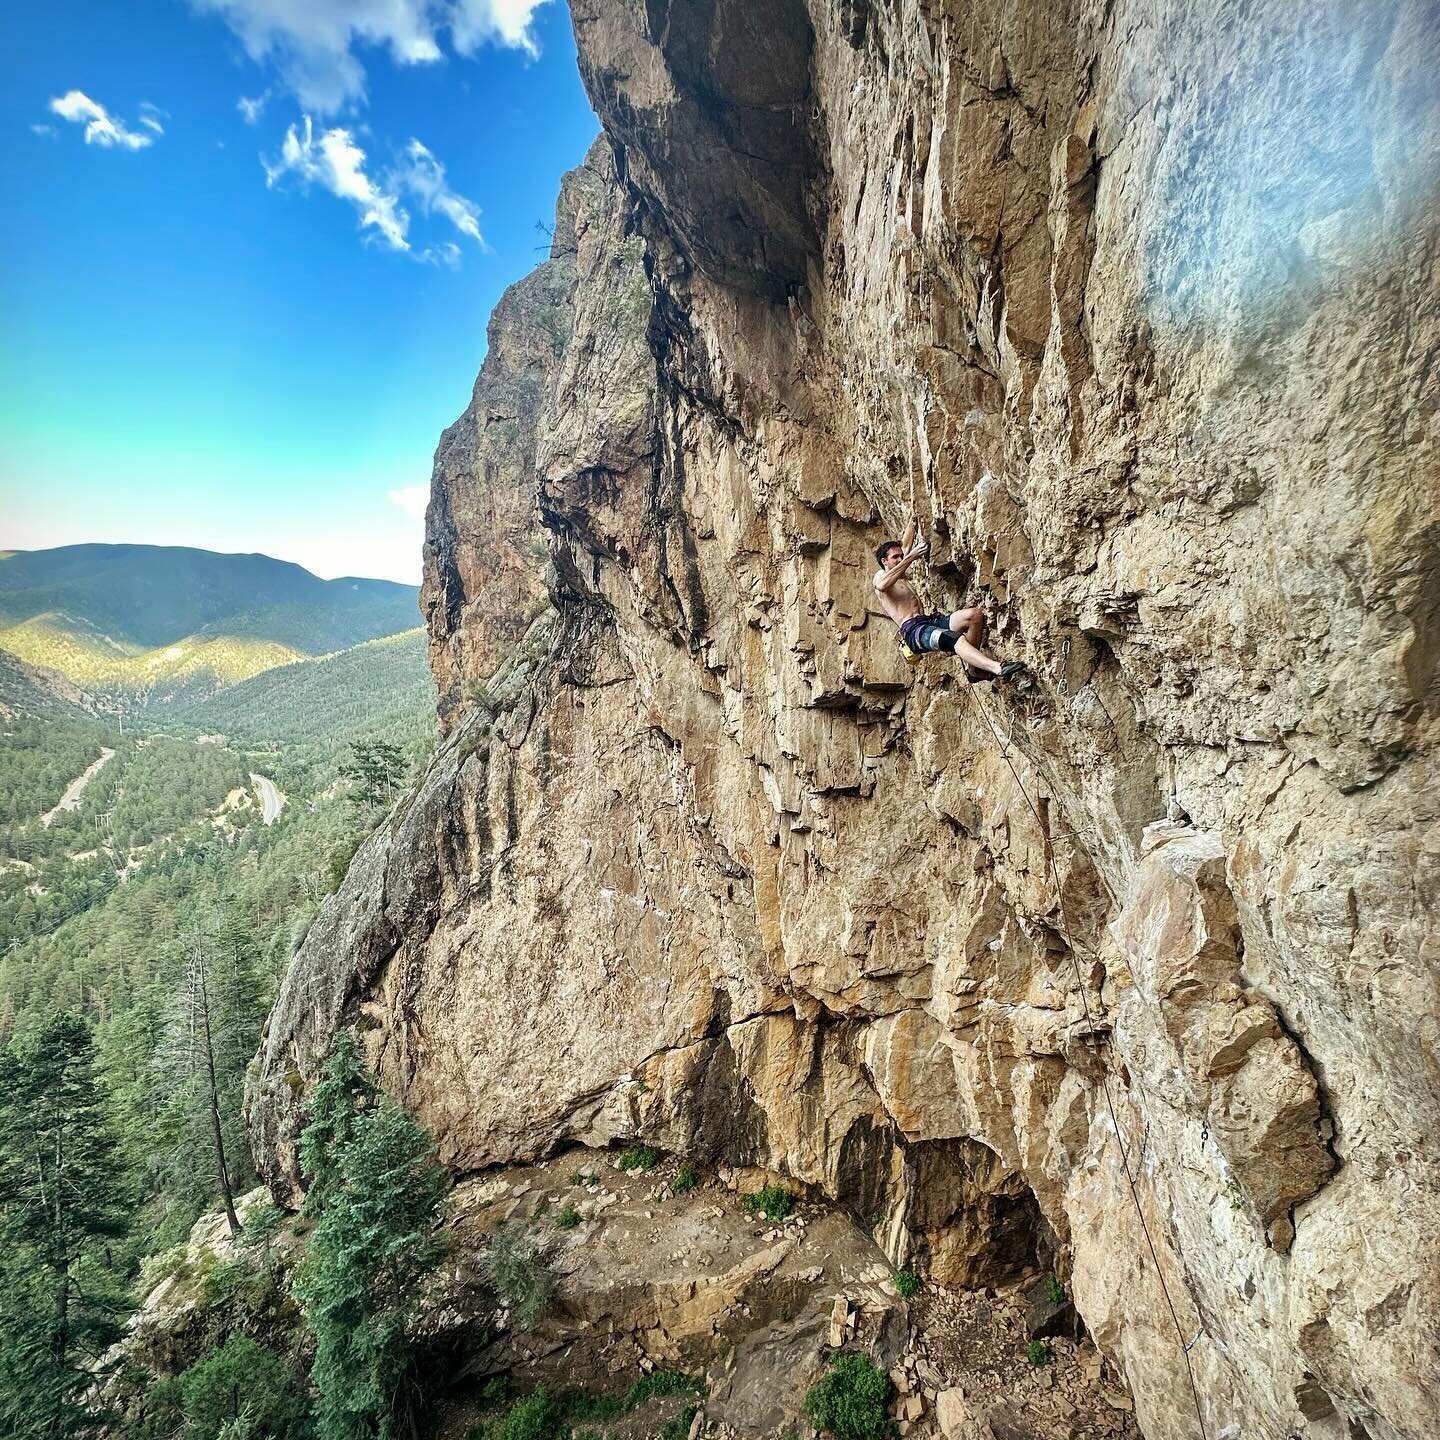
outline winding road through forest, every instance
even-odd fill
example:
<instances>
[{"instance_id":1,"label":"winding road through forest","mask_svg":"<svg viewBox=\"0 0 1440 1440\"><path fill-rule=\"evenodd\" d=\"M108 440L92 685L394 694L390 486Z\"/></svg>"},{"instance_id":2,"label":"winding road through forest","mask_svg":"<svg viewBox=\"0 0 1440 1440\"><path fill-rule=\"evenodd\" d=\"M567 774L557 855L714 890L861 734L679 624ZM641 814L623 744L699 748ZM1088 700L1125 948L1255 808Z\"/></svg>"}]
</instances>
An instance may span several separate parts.
<instances>
[{"instance_id":1,"label":"winding road through forest","mask_svg":"<svg viewBox=\"0 0 1440 1440\"><path fill-rule=\"evenodd\" d=\"M100 756L86 768L84 772L70 783L61 799L54 808L41 817L41 823L44 828L49 828L56 816L63 811L72 811L78 808L84 790L91 780L116 753L112 748L102 746Z\"/></svg>"},{"instance_id":2,"label":"winding road through forest","mask_svg":"<svg viewBox=\"0 0 1440 1440\"><path fill-rule=\"evenodd\" d=\"M272 779L251 771L250 778L255 786L262 806L262 821L267 826L271 825L279 816L284 807L286 796L277 789Z\"/></svg>"}]
</instances>

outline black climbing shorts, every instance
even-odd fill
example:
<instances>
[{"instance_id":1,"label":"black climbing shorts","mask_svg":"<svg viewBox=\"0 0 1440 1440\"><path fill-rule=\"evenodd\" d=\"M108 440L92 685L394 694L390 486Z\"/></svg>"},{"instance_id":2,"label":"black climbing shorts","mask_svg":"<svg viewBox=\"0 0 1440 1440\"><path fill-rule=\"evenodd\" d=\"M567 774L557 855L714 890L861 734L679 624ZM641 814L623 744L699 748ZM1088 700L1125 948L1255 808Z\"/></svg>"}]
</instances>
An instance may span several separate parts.
<instances>
[{"instance_id":1,"label":"black climbing shorts","mask_svg":"<svg viewBox=\"0 0 1440 1440\"><path fill-rule=\"evenodd\" d=\"M949 617L947 613L937 612L911 617L902 622L899 628L900 637L911 650L918 652L934 652L942 649L941 638L950 634L948 626Z\"/></svg>"}]
</instances>

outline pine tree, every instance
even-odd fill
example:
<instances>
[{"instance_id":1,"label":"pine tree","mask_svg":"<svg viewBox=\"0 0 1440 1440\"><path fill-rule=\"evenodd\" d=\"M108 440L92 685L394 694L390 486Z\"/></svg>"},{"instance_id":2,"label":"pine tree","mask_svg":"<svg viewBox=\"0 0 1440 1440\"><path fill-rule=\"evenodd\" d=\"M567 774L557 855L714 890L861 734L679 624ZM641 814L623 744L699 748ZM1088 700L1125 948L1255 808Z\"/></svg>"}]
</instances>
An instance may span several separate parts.
<instances>
[{"instance_id":1,"label":"pine tree","mask_svg":"<svg viewBox=\"0 0 1440 1440\"><path fill-rule=\"evenodd\" d=\"M87 1367L120 1334L115 1287L106 1272L106 1241L123 1234L125 1213L115 1145L106 1120L102 1093L93 1075L93 1044L88 1026L78 1016L66 1014L51 1018L25 1041L0 1053L0 1348L0 1433L29 1440L51 1440L90 1433L97 1421L79 1404L83 1388L92 1379Z\"/></svg>"},{"instance_id":2,"label":"pine tree","mask_svg":"<svg viewBox=\"0 0 1440 1440\"><path fill-rule=\"evenodd\" d=\"M171 1001L161 985L153 984L137 995L132 1004L97 1032L98 1067L109 1095L119 1143L130 1169L138 1175L149 1169L156 1142L154 1058L164 1039Z\"/></svg>"},{"instance_id":3,"label":"pine tree","mask_svg":"<svg viewBox=\"0 0 1440 1440\"><path fill-rule=\"evenodd\" d=\"M406 764L404 752L400 746L384 741L352 742L352 758L340 766L340 774L354 783L351 799L360 808L384 805L394 793L405 775Z\"/></svg>"},{"instance_id":4,"label":"pine tree","mask_svg":"<svg viewBox=\"0 0 1440 1440\"><path fill-rule=\"evenodd\" d=\"M232 1235L241 1230L233 1201L237 1188L253 1172L240 1118L245 1068L257 1042L265 1015L264 990L255 971L253 948L237 921L206 915L184 940L183 970L174 995L169 1026L153 1063L168 1149L163 1188L183 1204L201 1208L216 1192L223 1202ZM196 1173L194 1155L210 1154L212 1191Z\"/></svg>"},{"instance_id":5,"label":"pine tree","mask_svg":"<svg viewBox=\"0 0 1440 1440\"><path fill-rule=\"evenodd\" d=\"M427 1134L404 1110L376 1094L357 1067L353 1043L347 1039L336 1048L312 1107L312 1119L302 1139L302 1155L314 1181L306 1207L320 1216L293 1288L317 1344L311 1378L319 1399L316 1406L319 1440L389 1440L409 1428L413 1345L408 1332L418 1304L420 1283L438 1261L440 1248L434 1232L447 1182Z\"/></svg>"},{"instance_id":6,"label":"pine tree","mask_svg":"<svg viewBox=\"0 0 1440 1440\"><path fill-rule=\"evenodd\" d=\"M178 1379L187 1440L229 1440L236 1435L253 1435L259 1440L286 1440L303 1434L307 1406L303 1387L276 1353L242 1333L233 1335L225 1344L189 1367Z\"/></svg>"},{"instance_id":7,"label":"pine tree","mask_svg":"<svg viewBox=\"0 0 1440 1440\"><path fill-rule=\"evenodd\" d=\"M300 1165L308 1185L303 1211L310 1215L321 1215L341 1183L341 1158L353 1138L359 1114L374 1103L378 1089L359 1061L358 1047L349 1031L342 1030L334 1037L322 1076L313 1092L299 1146Z\"/></svg>"}]
</instances>

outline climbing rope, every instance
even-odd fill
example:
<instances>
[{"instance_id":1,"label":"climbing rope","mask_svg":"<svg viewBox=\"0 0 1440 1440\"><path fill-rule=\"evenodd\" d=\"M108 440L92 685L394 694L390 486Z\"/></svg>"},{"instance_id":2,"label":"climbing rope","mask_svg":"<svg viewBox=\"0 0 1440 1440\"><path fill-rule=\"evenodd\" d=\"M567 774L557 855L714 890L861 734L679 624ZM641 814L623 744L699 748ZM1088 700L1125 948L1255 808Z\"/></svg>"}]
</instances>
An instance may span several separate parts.
<instances>
[{"instance_id":1,"label":"climbing rope","mask_svg":"<svg viewBox=\"0 0 1440 1440\"><path fill-rule=\"evenodd\" d=\"M1108 1068L1102 1068L1101 1083L1106 1105L1119 1148L1122 1167L1135 1211L1146 1242L1174 1329L1178 1347L1182 1356L1202 1440L1208 1434L1189 1352L1200 1336L1203 1326L1188 1345L1143 1210L1113 1098ZM1049 828L1038 807L1031 798L1010 756L1011 740L1002 741L976 683L968 685L995 743L1029 809L1034 816L1042 838L1057 905L1060 933L1068 947L1089 1034L1095 1032L1095 1026L1074 940L1070 932Z\"/></svg>"}]
</instances>

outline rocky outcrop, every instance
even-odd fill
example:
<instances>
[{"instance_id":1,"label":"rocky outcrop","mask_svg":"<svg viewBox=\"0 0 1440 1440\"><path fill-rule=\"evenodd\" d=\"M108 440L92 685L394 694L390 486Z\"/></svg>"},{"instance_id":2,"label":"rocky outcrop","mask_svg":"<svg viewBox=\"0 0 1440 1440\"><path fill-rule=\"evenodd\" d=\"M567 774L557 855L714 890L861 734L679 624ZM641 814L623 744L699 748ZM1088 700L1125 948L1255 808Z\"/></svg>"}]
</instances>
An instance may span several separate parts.
<instances>
[{"instance_id":1,"label":"rocky outcrop","mask_svg":"<svg viewBox=\"0 0 1440 1440\"><path fill-rule=\"evenodd\" d=\"M250 1104L260 1161L278 1194L295 1193L293 1139L306 1087L335 1025L358 1023L384 1082L432 1128L447 1164L464 1173L633 1135L704 1161L769 1171L849 1206L900 1259L953 1286L995 1283L1054 1264L1097 1343L1125 1374L1146 1436L1422 1437L1440 1400L1440 1028L1430 931L1435 895L1436 348L1440 335L1432 222L1440 160L1434 8L1402 0L1353 15L1332 4L968 6L929 0L670 4L576 0L581 66L609 137L564 189L553 259L501 301L475 401L437 456L425 596L447 736L418 792L367 844L296 958L267 1035ZM985 603L994 648L1028 661L1034 681L1018 693L970 690L946 661L907 671L869 588L874 546L914 514L931 539L928 599ZM535 292L565 313L548 349L533 332Z\"/></svg>"},{"instance_id":2,"label":"rocky outcrop","mask_svg":"<svg viewBox=\"0 0 1440 1440\"><path fill-rule=\"evenodd\" d=\"M585 164L565 177L548 260L503 295L488 324L486 358L465 413L440 438L427 517L422 600L429 635L431 663L439 685L441 722L452 723L464 707L466 683L486 680L508 657L547 602L542 570L549 551L535 525L533 496L514 479L534 471L538 425L570 340L579 251L596 205L603 206L614 182L607 147L598 140Z\"/></svg>"}]
</instances>

